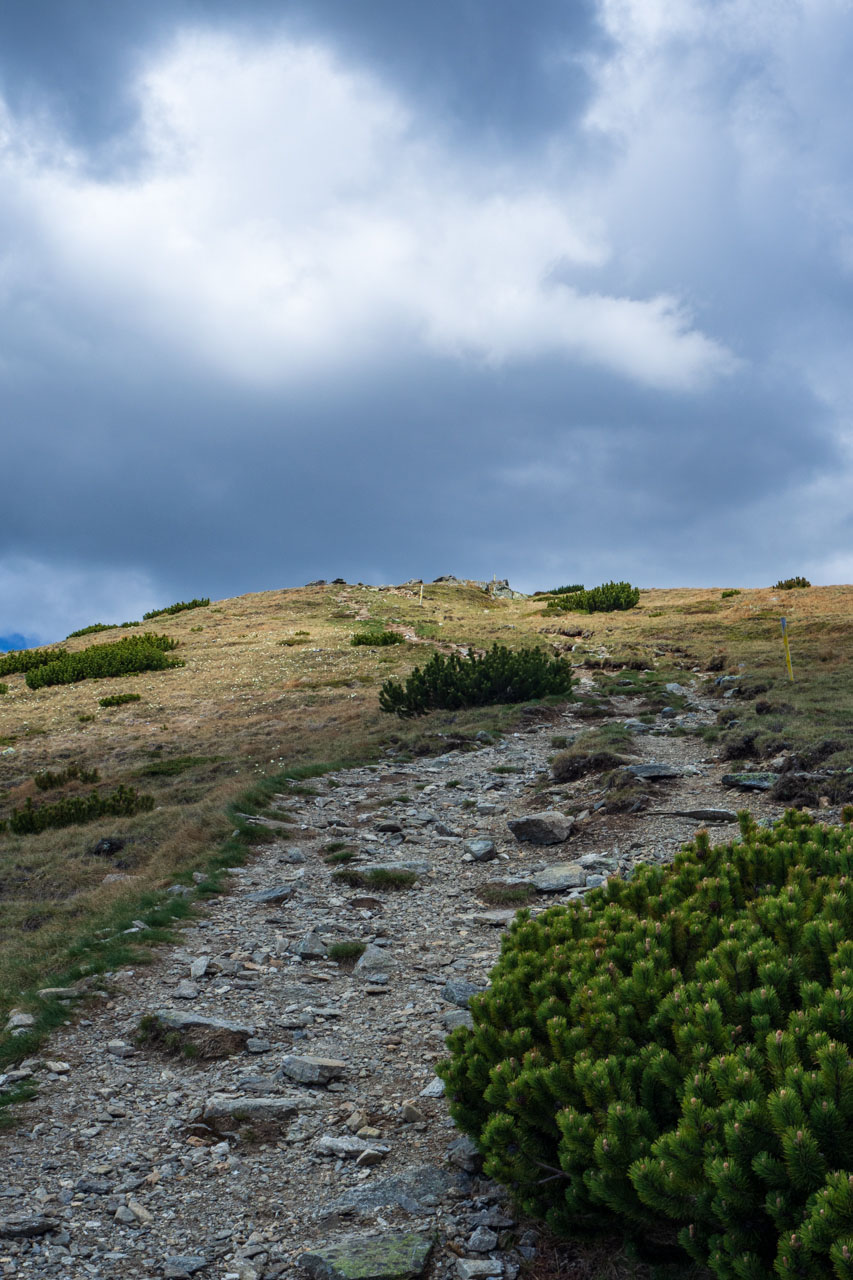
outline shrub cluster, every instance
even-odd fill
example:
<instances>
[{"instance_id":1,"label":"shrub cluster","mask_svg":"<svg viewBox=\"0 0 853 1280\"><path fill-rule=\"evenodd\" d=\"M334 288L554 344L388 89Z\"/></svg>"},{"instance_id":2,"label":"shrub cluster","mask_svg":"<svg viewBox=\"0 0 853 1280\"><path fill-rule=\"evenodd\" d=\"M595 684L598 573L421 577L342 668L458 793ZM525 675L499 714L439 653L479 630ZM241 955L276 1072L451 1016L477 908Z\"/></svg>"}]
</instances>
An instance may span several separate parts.
<instances>
[{"instance_id":1,"label":"shrub cluster","mask_svg":"<svg viewBox=\"0 0 853 1280\"><path fill-rule=\"evenodd\" d=\"M61 648L55 648L45 649L40 649L13 651L0 656L0 676L19 673L27 673L34 669L56 661L63 657L67 651Z\"/></svg>"},{"instance_id":2,"label":"shrub cluster","mask_svg":"<svg viewBox=\"0 0 853 1280\"><path fill-rule=\"evenodd\" d=\"M487 1173L509 1185L523 1211L543 1217L560 1233L594 1229L660 1240L662 1224L687 1254L722 1280L853 1277L853 830L820 826L793 809L773 829L759 829L741 814L742 841L712 848L704 831L668 867L644 866L630 882L614 879L580 903L548 909L534 921L522 914L512 926L488 990L470 1001L475 1026L454 1030L448 1041L452 1056L439 1067L456 1121L482 1149Z\"/></svg>"},{"instance_id":3,"label":"shrub cluster","mask_svg":"<svg viewBox=\"0 0 853 1280\"><path fill-rule=\"evenodd\" d=\"M435 654L423 668L416 667L404 684L391 680L385 681L380 689L379 704L381 709L404 718L422 715L435 708L454 709L492 704L521 702L554 694L570 694L572 686L571 665L562 658L551 658L539 649L527 648L514 651L496 644L483 657Z\"/></svg>"},{"instance_id":4,"label":"shrub cluster","mask_svg":"<svg viewBox=\"0 0 853 1280\"><path fill-rule=\"evenodd\" d=\"M740 589L726 589L721 592L721 599L731 598L740 595L741 593Z\"/></svg>"},{"instance_id":5,"label":"shrub cluster","mask_svg":"<svg viewBox=\"0 0 853 1280\"><path fill-rule=\"evenodd\" d=\"M584 584L575 584L565 585L545 590L537 591L533 593L535 597L560 595L584 591Z\"/></svg>"},{"instance_id":6,"label":"shrub cluster","mask_svg":"<svg viewBox=\"0 0 853 1280\"><path fill-rule=\"evenodd\" d=\"M74 683L89 678L106 678L144 671L166 669L184 665L181 661L167 658L165 653L177 647L178 642L168 636L145 633L139 636L127 637L112 643L95 645L74 654L64 653L53 661L28 669L25 682L33 689L50 685Z\"/></svg>"},{"instance_id":7,"label":"shrub cluster","mask_svg":"<svg viewBox=\"0 0 853 1280\"><path fill-rule=\"evenodd\" d=\"M22 809L13 809L8 821L9 829L16 834L34 834L50 828L59 828L86 823L102 816L128 816L153 809L155 802L152 796L140 793L133 788L120 786L114 791L103 796L96 792L86 797L68 797L51 804L36 807L29 798Z\"/></svg>"},{"instance_id":8,"label":"shrub cluster","mask_svg":"<svg viewBox=\"0 0 853 1280\"><path fill-rule=\"evenodd\" d=\"M141 700L141 695L137 693L131 693L128 692L119 694L105 696L99 700L99 705L104 708L117 707L133 702L137 702Z\"/></svg>"},{"instance_id":9,"label":"shrub cluster","mask_svg":"<svg viewBox=\"0 0 853 1280\"><path fill-rule=\"evenodd\" d=\"M793 577L778 581L773 588L775 590L784 590L800 588L807 588L812 585L808 579L802 576Z\"/></svg>"},{"instance_id":10,"label":"shrub cluster","mask_svg":"<svg viewBox=\"0 0 853 1280\"><path fill-rule=\"evenodd\" d=\"M352 635L350 643L354 646L385 646L405 643L405 638L397 632L386 630L366 630Z\"/></svg>"},{"instance_id":11,"label":"shrub cluster","mask_svg":"<svg viewBox=\"0 0 853 1280\"><path fill-rule=\"evenodd\" d=\"M8 693L8 686L4 683L0 681L0 696Z\"/></svg>"},{"instance_id":12,"label":"shrub cluster","mask_svg":"<svg viewBox=\"0 0 853 1280\"><path fill-rule=\"evenodd\" d=\"M62 786L71 781L77 781L87 784L92 784L98 782L100 776L97 768L87 769L75 764L71 764L64 769L54 772L45 770L38 773L33 777L36 788L43 791L51 790Z\"/></svg>"},{"instance_id":13,"label":"shrub cluster","mask_svg":"<svg viewBox=\"0 0 853 1280\"><path fill-rule=\"evenodd\" d=\"M641 592L626 582L611 582L587 590L581 590L554 598L549 608L559 611L585 612L589 613L598 612L625 611L638 605Z\"/></svg>"},{"instance_id":14,"label":"shrub cluster","mask_svg":"<svg viewBox=\"0 0 853 1280\"><path fill-rule=\"evenodd\" d=\"M115 629L115 624L104 624L99 622L73 631L68 635L67 639L75 638L108 630Z\"/></svg>"},{"instance_id":15,"label":"shrub cluster","mask_svg":"<svg viewBox=\"0 0 853 1280\"><path fill-rule=\"evenodd\" d=\"M143 614L143 620L148 620L165 615L172 615L189 610L210 605L210 598L195 598L188 602L181 601L160 609L147 612Z\"/></svg>"}]
</instances>

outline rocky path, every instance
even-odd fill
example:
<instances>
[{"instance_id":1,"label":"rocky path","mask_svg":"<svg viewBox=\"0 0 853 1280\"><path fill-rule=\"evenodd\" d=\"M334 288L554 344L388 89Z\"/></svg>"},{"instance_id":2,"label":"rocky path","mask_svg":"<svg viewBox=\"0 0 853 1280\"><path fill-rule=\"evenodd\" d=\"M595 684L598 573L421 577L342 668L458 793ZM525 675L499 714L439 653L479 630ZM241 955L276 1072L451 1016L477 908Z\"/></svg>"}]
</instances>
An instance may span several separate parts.
<instances>
[{"instance_id":1,"label":"rocky path","mask_svg":"<svg viewBox=\"0 0 853 1280\"><path fill-rule=\"evenodd\" d=\"M548 782L553 737L584 728L569 714L471 753L346 771L311 784L317 794L281 799L301 833L263 846L250 867L234 870L232 894L210 902L184 931L180 947L164 948L149 967L116 972L109 995L53 1038L48 1053L24 1066L39 1081L39 1097L24 1108L21 1128L0 1138L0 1275L65 1279L203 1276L216 1280L317 1276L515 1277L536 1248L535 1234L516 1225L502 1190L479 1176L475 1154L453 1128L434 1068L449 1028L468 1018L467 998L485 984L511 913L478 897L484 885L523 879L538 886L534 908L576 897L641 861L668 860L701 823L671 813L747 806L759 816L776 816L764 797L731 797L719 787L723 769L699 737L672 735L672 719L636 728L637 763L661 766L650 813L603 816L595 778L556 788ZM574 802L589 809L563 841L550 846L517 839L507 823L540 810L553 811L539 823L538 837L567 836L558 814ZM351 887L334 872L369 871L372 865L414 873L409 888ZM685 726L712 721L716 707L698 697L679 721ZM366 944L358 963L332 960L329 949L346 941ZM354 848L350 863L330 863L328 845ZM718 837L733 838L737 828L723 822ZM141 1021L150 1043L136 1043Z\"/></svg>"}]
</instances>

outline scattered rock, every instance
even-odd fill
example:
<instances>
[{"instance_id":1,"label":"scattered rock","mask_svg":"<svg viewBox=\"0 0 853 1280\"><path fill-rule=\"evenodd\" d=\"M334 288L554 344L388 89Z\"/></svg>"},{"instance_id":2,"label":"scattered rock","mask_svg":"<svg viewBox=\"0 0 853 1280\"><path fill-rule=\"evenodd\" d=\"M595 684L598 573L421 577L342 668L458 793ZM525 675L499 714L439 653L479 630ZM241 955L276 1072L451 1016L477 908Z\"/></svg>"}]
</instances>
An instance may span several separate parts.
<instances>
[{"instance_id":1,"label":"scattered rock","mask_svg":"<svg viewBox=\"0 0 853 1280\"><path fill-rule=\"evenodd\" d=\"M299 1105L293 1098L279 1097L256 1097L215 1094L205 1103L201 1117L204 1123L215 1127L223 1122L279 1127L288 1123L298 1115Z\"/></svg>"},{"instance_id":2,"label":"scattered rock","mask_svg":"<svg viewBox=\"0 0 853 1280\"><path fill-rule=\"evenodd\" d=\"M143 1018L139 1033L146 1038L169 1045L169 1037L176 1037L184 1044L191 1045L201 1056L211 1058L225 1056L238 1052L244 1048L247 1040L254 1035L254 1027L222 1019L168 1010L159 1010Z\"/></svg>"},{"instance_id":3,"label":"scattered rock","mask_svg":"<svg viewBox=\"0 0 853 1280\"><path fill-rule=\"evenodd\" d=\"M574 820L554 810L545 810L540 812L509 820L507 826L518 841L544 845L560 843L568 840L574 825Z\"/></svg>"},{"instance_id":4,"label":"scattered rock","mask_svg":"<svg viewBox=\"0 0 853 1280\"><path fill-rule=\"evenodd\" d=\"M285 885L270 888L250 893L245 896L245 901L261 904L277 904L285 902L292 897L294 890L292 885Z\"/></svg>"},{"instance_id":5,"label":"scattered rock","mask_svg":"<svg viewBox=\"0 0 853 1280\"><path fill-rule=\"evenodd\" d=\"M531 877L533 885L539 892L548 893L563 892L569 889L582 887L586 882L587 874L584 868L578 863L551 864Z\"/></svg>"},{"instance_id":6,"label":"scattered rock","mask_svg":"<svg viewBox=\"0 0 853 1280\"><path fill-rule=\"evenodd\" d=\"M485 1280L489 1277L501 1277L503 1273L503 1264L500 1260L488 1259L470 1259L456 1258L456 1274L459 1280Z\"/></svg>"},{"instance_id":7,"label":"scattered rock","mask_svg":"<svg viewBox=\"0 0 853 1280\"><path fill-rule=\"evenodd\" d=\"M340 1060L312 1056L288 1055L283 1060L278 1075L304 1085L325 1085L342 1077L347 1071L346 1063Z\"/></svg>"},{"instance_id":8,"label":"scattered rock","mask_svg":"<svg viewBox=\"0 0 853 1280\"><path fill-rule=\"evenodd\" d=\"M683 774L682 770L666 763L650 762L643 764L633 764L626 766L625 771L636 778L646 780L660 780L680 778Z\"/></svg>"},{"instance_id":9,"label":"scattered rock","mask_svg":"<svg viewBox=\"0 0 853 1280\"><path fill-rule=\"evenodd\" d=\"M768 772L742 773L732 773L724 775L721 780L721 784L725 787L735 788L743 792L756 791L769 791L777 780L777 774Z\"/></svg>"},{"instance_id":10,"label":"scattered rock","mask_svg":"<svg viewBox=\"0 0 853 1280\"><path fill-rule=\"evenodd\" d=\"M481 993L485 988L461 978L453 978L446 983L442 991L444 999L467 1010L471 996Z\"/></svg>"},{"instance_id":11,"label":"scattered rock","mask_svg":"<svg viewBox=\"0 0 853 1280\"><path fill-rule=\"evenodd\" d=\"M479 862L485 862L490 861L497 857L497 850L495 844L491 839L479 838L466 840L463 845L464 852L469 854L474 861Z\"/></svg>"},{"instance_id":12,"label":"scattered rock","mask_svg":"<svg viewBox=\"0 0 853 1280\"><path fill-rule=\"evenodd\" d=\"M20 1214L14 1214L4 1218L0 1217L0 1238L11 1239L32 1239L60 1229L60 1224L57 1219L39 1214L32 1215Z\"/></svg>"},{"instance_id":13,"label":"scattered rock","mask_svg":"<svg viewBox=\"0 0 853 1280\"><path fill-rule=\"evenodd\" d=\"M177 1255L166 1258L163 1267L163 1274L166 1280L183 1280L203 1270L209 1265L206 1258L200 1255Z\"/></svg>"}]
</instances>

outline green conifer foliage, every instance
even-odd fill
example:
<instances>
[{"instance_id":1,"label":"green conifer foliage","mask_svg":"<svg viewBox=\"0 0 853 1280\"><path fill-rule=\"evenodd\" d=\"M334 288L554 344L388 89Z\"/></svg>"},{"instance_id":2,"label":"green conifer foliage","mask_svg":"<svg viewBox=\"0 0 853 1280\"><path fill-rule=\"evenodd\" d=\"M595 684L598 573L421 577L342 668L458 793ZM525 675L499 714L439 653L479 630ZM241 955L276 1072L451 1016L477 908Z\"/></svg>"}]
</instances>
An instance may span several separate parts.
<instances>
[{"instance_id":1,"label":"green conifer foliage","mask_svg":"<svg viewBox=\"0 0 853 1280\"><path fill-rule=\"evenodd\" d=\"M472 1000L473 1028L458 1028L448 1039L451 1056L440 1067L455 1120L479 1145L488 1174L509 1185L521 1209L568 1235L591 1229L660 1239L663 1223L688 1255L722 1280L776 1280L780 1277L853 1278L853 830L816 825L809 816L792 810L772 829L759 829L743 814L740 841L712 848L704 832L667 867L645 866L629 883L616 878L578 903L546 910L534 920L521 911L507 936L489 989Z\"/></svg>"},{"instance_id":2,"label":"green conifer foliage","mask_svg":"<svg viewBox=\"0 0 853 1280\"><path fill-rule=\"evenodd\" d=\"M74 683L89 678L108 678L136 672L167 669L184 665L182 661L167 658L165 653L177 647L178 642L168 636L145 633L138 636L127 637L113 643L95 644L77 653L62 653L53 660L28 669L25 677L27 685L33 689L53 685Z\"/></svg>"},{"instance_id":3,"label":"green conifer foliage","mask_svg":"<svg viewBox=\"0 0 853 1280\"><path fill-rule=\"evenodd\" d=\"M424 667L416 667L404 684L388 679L380 688L379 705L382 710L406 718L423 715L436 708L455 709L466 707L521 702L551 695L570 694L572 686L572 666L562 658L550 656L536 647L514 650L496 644L482 656L436 653Z\"/></svg>"}]
</instances>

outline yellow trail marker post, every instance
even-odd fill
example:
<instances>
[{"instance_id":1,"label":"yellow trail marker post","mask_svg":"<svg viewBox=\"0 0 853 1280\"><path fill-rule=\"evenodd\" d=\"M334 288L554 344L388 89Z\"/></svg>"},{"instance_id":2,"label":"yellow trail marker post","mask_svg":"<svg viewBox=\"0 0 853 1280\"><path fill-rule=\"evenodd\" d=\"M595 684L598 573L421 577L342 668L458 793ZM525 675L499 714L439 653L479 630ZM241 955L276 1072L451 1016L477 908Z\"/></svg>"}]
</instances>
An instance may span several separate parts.
<instances>
[{"instance_id":1,"label":"yellow trail marker post","mask_svg":"<svg viewBox=\"0 0 853 1280\"><path fill-rule=\"evenodd\" d=\"M787 629L787 622L785 617L781 617L781 624L787 666L790 682L794 681Z\"/></svg>"}]
</instances>

